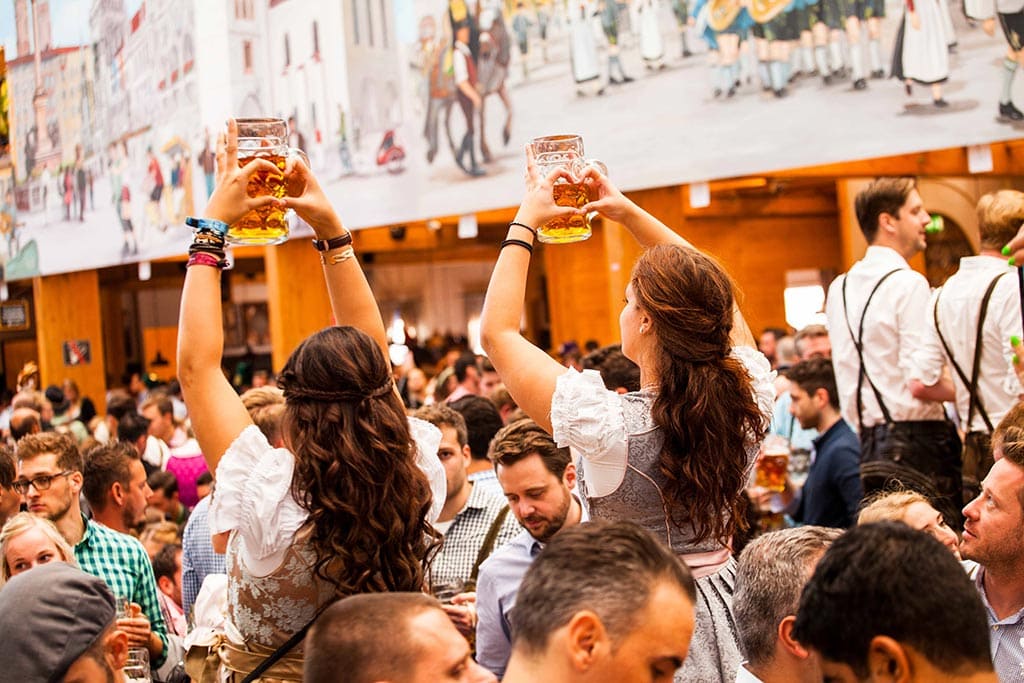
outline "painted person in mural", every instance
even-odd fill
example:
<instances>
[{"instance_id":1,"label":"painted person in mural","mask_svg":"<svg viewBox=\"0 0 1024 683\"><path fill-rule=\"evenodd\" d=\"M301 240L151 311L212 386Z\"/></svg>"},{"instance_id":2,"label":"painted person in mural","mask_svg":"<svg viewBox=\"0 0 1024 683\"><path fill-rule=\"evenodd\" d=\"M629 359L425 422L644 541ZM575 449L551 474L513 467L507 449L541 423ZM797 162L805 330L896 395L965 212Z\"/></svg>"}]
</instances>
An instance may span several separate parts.
<instances>
[{"instance_id":1,"label":"painted person in mural","mask_svg":"<svg viewBox=\"0 0 1024 683\"><path fill-rule=\"evenodd\" d=\"M600 15L601 25L607 42L608 82L613 85L631 82L635 79L626 74L623 69L620 56L619 24L620 10L617 0L599 0L598 8Z\"/></svg>"},{"instance_id":2,"label":"painted person in mural","mask_svg":"<svg viewBox=\"0 0 1024 683\"><path fill-rule=\"evenodd\" d=\"M477 57L479 53L479 28L476 20L465 0L450 0L448 10L448 14L454 38L452 57L452 67L454 78L456 99L465 120L466 130L456 154L456 162L461 169L470 176L480 176L485 174L484 170L478 166L475 142L475 126L476 115L482 106L482 98L477 89L478 78L477 67Z\"/></svg>"},{"instance_id":3,"label":"painted person in mural","mask_svg":"<svg viewBox=\"0 0 1024 683\"><path fill-rule=\"evenodd\" d=\"M939 0L905 0L905 11L898 30L894 50L892 72L893 77L904 81L907 96L913 95L913 83L930 86L934 107L947 107L948 103L943 97L942 85L949 79L949 53L943 26L942 14L945 10Z\"/></svg>"},{"instance_id":4,"label":"painted person in mural","mask_svg":"<svg viewBox=\"0 0 1024 683\"><path fill-rule=\"evenodd\" d=\"M1024 64L1024 0L965 0L964 11L968 18L983 22L983 29L990 36L995 34L995 24L997 19L1007 43L1007 50L998 68L1001 76L998 109L999 120L1003 122L1018 122L1024 120L1024 113L1019 110L1012 101L1012 85L1018 69Z\"/></svg>"},{"instance_id":5,"label":"painted person in mural","mask_svg":"<svg viewBox=\"0 0 1024 683\"><path fill-rule=\"evenodd\" d=\"M131 194L126 176L127 170L127 149L124 141L112 143L108 148L109 168L109 177L111 192L111 199L122 228L123 244L121 255L122 259L139 253L139 244L132 221L131 206Z\"/></svg>"},{"instance_id":6,"label":"painted person in mural","mask_svg":"<svg viewBox=\"0 0 1024 683\"><path fill-rule=\"evenodd\" d=\"M206 128L204 136L204 145L197 159L199 165L202 169L204 176L204 182L207 194L207 198L212 195L215 185L215 155L211 147L210 129Z\"/></svg>"},{"instance_id":7,"label":"painted person in mural","mask_svg":"<svg viewBox=\"0 0 1024 683\"><path fill-rule=\"evenodd\" d=\"M578 96L603 95L605 90L599 62L597 40L589 20L594 15L594 8L588 0L571 0L568 7L569 17L570 60L572 76Z\"/></svg>"},{"instance_id":8,"label":"painted person in mural","mask_svg":"<svg viewBox=\"0 0 1024 683\"><path fill-rule=\"evenodd\" d=\"M164 186L164 178L159 159L151 146L147 150L147 184L149 197L146 207L147 219L151 225L159 228L161 232L166 231L167 227L162 205Z\"/></svg>"}]
</instances>

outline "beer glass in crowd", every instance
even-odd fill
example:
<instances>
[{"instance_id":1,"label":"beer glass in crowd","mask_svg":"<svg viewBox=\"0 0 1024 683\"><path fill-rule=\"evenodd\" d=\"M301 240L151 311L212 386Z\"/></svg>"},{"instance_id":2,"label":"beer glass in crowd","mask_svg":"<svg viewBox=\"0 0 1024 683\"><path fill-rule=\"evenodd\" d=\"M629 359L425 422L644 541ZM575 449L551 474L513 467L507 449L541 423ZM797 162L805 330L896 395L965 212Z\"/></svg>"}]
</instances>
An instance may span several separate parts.
<instances>
[{"instance_id":1,"label":"beer glass in crowd","mask_svg":"<svg viewBox=\"0 0 1024 683\"><path fill-rule=\"evenodd\" d=\"M786 440L776 435L769 435L765 440L762 448L762 452L756 463L756 485L774 492L784 491L788 474L790 455L790 450Z\"/></svg>"},{"instance_id":2,"label":"beer glass in crowd","mask_svg":"<svg viewBox=\"0 0 1024 683\"><path fill-rule=\"evenodd\" d=\"M240 167L257 158L266 159L283 171L289 156L299 156L308 164L305 153L300 150L287 148L288 126L284 119L270 118L240 118L236 120L238 128L238 144L237 159ZM277 207L268 206L251 211L229 228L227 239L231 244L248 245L270 245L284 242L288 237L287 211ZM285 196L286 184L285 178L261 171L253 175L249 181L248 192L249 196L272 195L279 198Z\"/></svg>"},{"instance_id":3,"label":"beer glass in crowd","mask_svg":"<svg viewBox=\"0 0 1024 683\"><path fill-rule=\"evenodd\" d=\"M539 172L545 176L558 169L566 169L574 179L579 179L588 166L595 166L603 173L607 173L606 167L599 160L585 160L582 137L578 135L557 135L537 138L531 144L531 151ZM558 217L538 228L537 237L542 243L568 243L586 240L592 235L591 223L592 215L574 215L569 217ZM590 201L585 183L560 178L554 185L553 192L555 203L560 206L573 206L580 208Z\"/></svg>"}]
</instances>

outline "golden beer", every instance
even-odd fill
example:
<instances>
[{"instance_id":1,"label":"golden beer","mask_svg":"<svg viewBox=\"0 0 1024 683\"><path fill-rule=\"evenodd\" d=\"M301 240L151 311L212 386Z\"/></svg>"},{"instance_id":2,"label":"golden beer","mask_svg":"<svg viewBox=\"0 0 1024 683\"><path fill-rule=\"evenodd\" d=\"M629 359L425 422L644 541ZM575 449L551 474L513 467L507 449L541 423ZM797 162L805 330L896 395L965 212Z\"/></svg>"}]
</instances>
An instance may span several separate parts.
<instances>
[{"instance_id":1,"label":"golden beer","mask_svg":"<svg viewBox=\"0 0 1024 683\"><path fill-rule=\"evenodd\" d=\"M588 239L592 234L590 217L585 215L574 215L572 216L555 218L542 226L538 229L538 240L547 243L571 243ZM560 182L553 185L553 196L555 203L559 206L569 206L577 208L581 208L590 201L586 187L581 183Z\"/></svg>"},{"instance_id":2,"label":"golden beer","mask_svg":"<svg viewBox=\"0 0 1024 683\"><path fill-rule=\"evenodd\" d=\"M276 207L269 206L252 210L229 228L227 240L235 244L260 245L271 245L283 242L288 238L288 225L286 219L286 210ZM249 180L247 192L250 197L269 195L281 198L285 195L285 182L283 176L276 176L266 171L258 171ZM275 165L284 173L287 157L285 150L268 148L238 151L239 168L258 158L266 159Z\"/></svg>"},{"instance_id":3,"label":"golden beer","mask_svg":"<svg viewBox=\"0 0 1024 683\"><path fill-rule=\"evenodd\" d=\"M600 161L584 159L583 139L578 135L553 135L534 139L531 145L531 153L538 170L543 177L563 168L575 180L581 178L587 167L594 166L603 173L607 173L605 166ZM537 230L537 238L540 242L559 244L571 243L586 240L592 235L591 215L573 215L552 219ZM587 187L581 182L567 182L561 179L553 185L553 200L559 206L581 208L591 200Z\"/></svg>"},{"instance_id":4,"label":"golden beer","mask_svg":"<svg viewBox=\"0 0 1024 683\"><path fill-rule=\"evenodd\" d=\"M788 473L789 453L765 453L758 459L756 467L756 485L767 489L771 491L780 492L784 490Z\"/></svg>"}]
</instances>

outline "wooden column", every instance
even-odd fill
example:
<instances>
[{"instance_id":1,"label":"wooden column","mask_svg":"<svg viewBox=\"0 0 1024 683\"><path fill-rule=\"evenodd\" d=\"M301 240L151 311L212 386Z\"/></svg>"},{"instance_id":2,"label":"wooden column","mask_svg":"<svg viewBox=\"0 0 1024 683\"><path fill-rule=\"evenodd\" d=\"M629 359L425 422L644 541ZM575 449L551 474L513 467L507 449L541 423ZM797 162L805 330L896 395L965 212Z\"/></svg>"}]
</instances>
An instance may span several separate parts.
<instances>
[{"instance_id":1,"label":"wooden column","mask_svg":"<svg viewBox=\"0 0 1024 683\"><path fill-rule=\"evenodd\" d=\"M839 218L841 257L841 272L846 272L857 261L862 258L866 250L867 244L859 225L854 208L854 201L858 192L869 184L867 180L842 180L836 180L837 202L839 213Z\"/></svg>"},{"instance_id":2,"label":"wooden column","mask_svg":"<svg viewBox=\"0 0 1024 683\"><path fill-rule=\"evenodd\" d=\"M581 346L589 339L594 339L603 345L618 340L617 326L613 324L617 313L612 311L609 302L610 281L607 251L603 234L609 229L595 220L593 236L586 241L563 245L544 244L540 249L544 260L551 328L551 343L556 350L564 341L575 340Z\"/></svg>"},{"instance_id":3,"label":"wooden column","mask_svg":"<svg viewBox=\"0 0 1024 683\"><path fill-rule=\"evenodd\" d=\"M36 320L36 333L42 389L51 384L60 385L65 378L73 379L78 385L81 395L90 397L102 407L106 391L104 341L101 313L98 271L91 270L72 273L34 278L33 285ZM91 357L88 363L65 365L63 347L65 341L85 341L89 343Z\"/></svg>"},{"instance_id":4,"label":"wooden column","mask_svg":"<svg viewBox=\"0 0 1024 683\"><path fill-rule=\"evenodd\" d=\"M276 246L266 248L265 259L267 282L268 310L272 351L272 364L275 372L279 372L289 356L299 343L311 334L333 324L330 304L324 281L319 256L307 239L292 240Z\"/></svg>"}]
</instances>

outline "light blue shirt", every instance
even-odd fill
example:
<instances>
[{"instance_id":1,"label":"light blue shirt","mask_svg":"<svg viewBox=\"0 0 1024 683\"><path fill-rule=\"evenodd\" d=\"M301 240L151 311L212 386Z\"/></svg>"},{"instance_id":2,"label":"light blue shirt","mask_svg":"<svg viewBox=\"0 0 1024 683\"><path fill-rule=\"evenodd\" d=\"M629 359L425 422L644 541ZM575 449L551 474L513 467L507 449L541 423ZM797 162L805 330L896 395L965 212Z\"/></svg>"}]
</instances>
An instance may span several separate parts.
<instances>
[{"instance_id":1,"label":"light blue shirt","mask_svg":"<svg viewBox=\"0 0 1024 683\"><path fill-rule=\"evenodd\" d=\"M790 408L792 401L791 396L787 390L776 399L771 423L770 432L783 437L789 440L791 449L810 451L813 445L813 440L819 436L816 428L804 429L790 412Z\"/></svg>"},{"instance_id":2,"label":"light blue shirt","mask_svg":"<svg viewBox=\"0 0 1024 683\"><path fill-rule=\"evenodd\" d=\"M478 663L501 679L504 675L511 652L511 628L509 616L522 580L534 559L544 546L526 530L499 548L481 565L477 582L477 601L476 656ZM589 516L585 507L581 505L581 523L589 521Z\"/></svg>"},{"instance_id":3,"label":"light blue shirt","mask_svg":"<svg viewBox=\"0 0 1024 683\"><path fill-rule=\"evenodd\" d=\"M182 596L184 613L189 615L206 575L215 573L226 574L226 564L225 555L216 553L213 548L208 518L211 496L209 495L199 501L193 510L183 532L181 565L182 569Z\"/></svg>"},{"instance_id":4,"label":"light blue shirt","mask_svg":"<svg viewBox=\"0 0 1024 683\"><path fill-rule=\"evenodd\" d=\"M988 601L984 587L984 567L979 567L974 580L985 608L990 630L990 643L993 665L1001 683L1018 683L1024 681L1024 609L1001 620L997 620L996 616Z\"/></svg>"}]
</instances>

